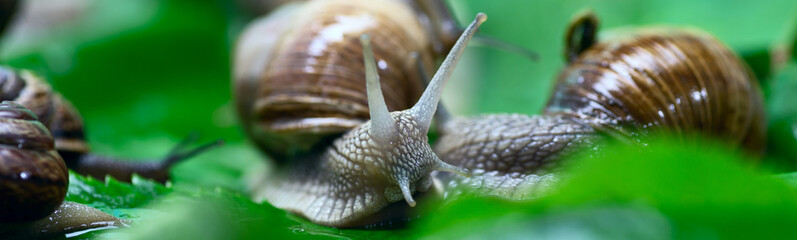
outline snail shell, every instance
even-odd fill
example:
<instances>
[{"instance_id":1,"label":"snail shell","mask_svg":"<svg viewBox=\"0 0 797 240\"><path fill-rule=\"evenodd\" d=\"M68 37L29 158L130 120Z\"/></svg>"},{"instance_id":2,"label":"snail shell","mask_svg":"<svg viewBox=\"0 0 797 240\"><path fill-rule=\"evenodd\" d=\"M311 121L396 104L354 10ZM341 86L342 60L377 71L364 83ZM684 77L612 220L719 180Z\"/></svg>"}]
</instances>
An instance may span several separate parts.
<instances>
[{"instance_id":1,"label":"snail shell","mask_svg":"<svg viewBox=\"0 0 797 240\"><path fill-rule=\"evenodd\" d=\"M38 76L29 71L24 70L19 71L6 67L0 67L0 89L2 89L0 100L5 101L13 101L22 105L29 109L38 117L39 121L47 127L53 135L55 139L55 149L62 152L88 153L90 149L85 141L83 122L81 116L68 100L64 99L61 95L53 91L49 84Z\"/></svg>"},{"instance_id":2,"label":"snail shell","mask_svg":"<svg viewBox=\"0 0 797 240\"><path fill-rule=\"evenodd\" d=\"M406 109L412 106L421 94L420 66L430 70L435 58L454 43L438 30L443 27L428 26L430 21L447 16L446 9L439 7L426 11L423 7L440 1L421 1L425 4L415 4L409 1L381 0L330 0L285 5L267 16L252 23L240 37L236 51L234 89L238 113L249 136L264 152L280 163L299 155L319 153L343 133L367 121L369 116L359 36L366 33L379 40L373 48L386 102L390 111Z\"/></svg>"},{"instance_id":3,"label":"snail shell","mask_svg":"<svg viewBox=\"0 0 797 240\"><path fill-rule=\"evenodd\" d=\"M765 141L765 118L763 100L758 82L747 66L727 47L709 34L696 30L659 28L640 30L631 35L595 44L584 51L560 75L545 113L564 113L576 115L580 118L591 119L600 125L612 127L621 126L632 132L643 132L650 128L664 128L683 137L698 132L726 140L732 147L741 146L754 153L762 154Z\"/></svg>"},{"instance_id":4,"label":"snail shell","mask_svg":"<svg viewBox=\"0 0 797 240\"><path fill-rule=\"evenodd\" d=\"M9 239L34 239L61 237L65 234L95 228L124 226L125 221L88 206L72 202L65 202L69 179L67 167L55 148L54 138L33 112L14 102L4 101L0 104L0 235Z\"/></svg>"},{"instance_id":5,"label":"snail shell","mask_svg":"<svg viewBox=\"0 0 797 240\"><path fill-rule=\"evenodd\" d=\"M441 135L435 146L435 151L441 159L453 165L469 169L476 176L466 179L445 173L436 174L441 191L448 191L463 185L490 195L519 199L537 196L534 185L549 185L563 158L573 154L600 155L600 140L606 135L632 141L644 141L644 136L653 131L670 131L686 140L696 133L717 137L724 140L732 147L742 147L751 153L761 154L765 139L765 118L760 87L746 65L723 44L708 34L700 31L669 28L644 29L598 43L594 42L598 20L590 13L578 18L568 32L566 55L569 63L559 76L550 100L542 115L530 116L511 114L492 115L448 120L443 119Z\"/></svg>"},{"instance_id":6,"label":"snail shell","mask_svg":"<svg viewBox=\"0 0 797 240\"><path fill-rule=\"evenodd\" d=\"M3 102L0 106L0 180L0 202L0 221L28 221L38 219L50 214L62 203L66 195L68 183L68 172L65 164L60 156L54 148L54 140L45 126L38 121L36 115L22 106L12 102Z\"/></svg>"}]
</instances>

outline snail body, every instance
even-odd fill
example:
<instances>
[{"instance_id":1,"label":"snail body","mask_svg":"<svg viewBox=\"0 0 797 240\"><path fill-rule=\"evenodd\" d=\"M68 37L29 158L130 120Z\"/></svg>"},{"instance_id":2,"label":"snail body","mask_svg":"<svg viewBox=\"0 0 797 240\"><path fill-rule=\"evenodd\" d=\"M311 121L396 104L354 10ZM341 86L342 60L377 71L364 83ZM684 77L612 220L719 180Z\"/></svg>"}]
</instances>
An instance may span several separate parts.
<instances>
[{"instance_id":1,"label":"snail body","mask_svg":"<svg viewBox=\"0 0 797 240\"><path fill-rule=\"evenodd\" d=\"M464 180L448 174L440 174L443 192L458 185L467 185L473 188L487 188L486 193L511 198L524 198L529 196L516 193L516 189L528 189L530 184L551 183L549 175L555 172L562 158L572 154L600 154L600 140L608 136L632 142L644 142L644 136L654 131L669 131L685 140L697 133L722 138L731 147L740 147L753 154L762 154L765 138L765 118L761 92L756 79L738 57L720 42L708 34L700 31L668 28L640 30L628 35L595 43L597 20L591 13L578 18L568 32L566 55L569 63L559 76L550 99L542 115L533 116L511 115L499 115L443 120L441 135L436 144L435 151L441 159L453 165L470 169L476 177Z\"/></svg>"},{"instance_id":2,"label":"snail body","mask_svg":"<svg viewBox=\"0 0 797 240\"><path fill-rule=\"evenodd\" d=\"M14 102L2 102L0 106L0 153L0 203L0 233L6 238L32 238L53 237L67 233L102 227L117 227L123 225L123 221L91 207L71 202L64 202L69 179L66 165L56 150L54 138L33 112Z\"/></svg>"}]
</instances>

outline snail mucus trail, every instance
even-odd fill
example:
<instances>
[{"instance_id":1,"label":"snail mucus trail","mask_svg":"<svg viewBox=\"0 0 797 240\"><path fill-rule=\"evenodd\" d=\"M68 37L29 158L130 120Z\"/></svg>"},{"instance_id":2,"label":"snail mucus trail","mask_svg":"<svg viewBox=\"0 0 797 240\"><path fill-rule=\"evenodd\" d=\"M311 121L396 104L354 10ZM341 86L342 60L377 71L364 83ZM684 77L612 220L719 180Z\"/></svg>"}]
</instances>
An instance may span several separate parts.
<instances>
[{"instance_id":1,"label":"snail mucus trail","mask_svg":"<svg viewBox=\"0 0 797 240\"><path fill-rule=\"evenodd\" d=\"M660 28L640 29L596 43L598 19L589 11L576 19L567 32L565 58L568 63L559 75L549 101L542 115L496 114L465 118L449 118L446 113L439 113L437 118L441 131L434 150L443 161L469 170L475 175L469 179L446 173L436 173L436 184L445 194L454 194L469 190L511 199L525 199L537 196L557 180L556 174L562 167L562 159L573 154L601 156L601 141L607 137L644 145L646 136L653 132L665 131L678 137L683 141L693 141L696 134L714 137L726 142L730 148L741 148L740 154L761 155L765 145L765 117L761 91L757 80L740 58L710 34L692 29Z\"/></svg>"},{"instance_id":2,"label":"snail mucus trail","mask_svg":"<svg viewBox=\"0 0 797 240\"><path fill-rule=\"evenodd\" d=\"M486 20L486 15L479 13L457 41L417 103L408 110L389 112L382 91L369 35L359 36L362 46L370 120L355 127L336 140L322 152L298 159L289 164L281 166L253 192L255 200L266 200L274 206L296 213L316 223L338 227L360 226L381 220L382 216L378 212L390 203L405 200L409 206L416 206L412 193L426 191L431 185L430 173L435 170L453 172L467 176L467 171L442 162L433 152L428 142L427 134L442 91L468 41L476 31L479 25ZM374 41L385 41L385 39L374 36Z\"/></svg>"}]
</instances>

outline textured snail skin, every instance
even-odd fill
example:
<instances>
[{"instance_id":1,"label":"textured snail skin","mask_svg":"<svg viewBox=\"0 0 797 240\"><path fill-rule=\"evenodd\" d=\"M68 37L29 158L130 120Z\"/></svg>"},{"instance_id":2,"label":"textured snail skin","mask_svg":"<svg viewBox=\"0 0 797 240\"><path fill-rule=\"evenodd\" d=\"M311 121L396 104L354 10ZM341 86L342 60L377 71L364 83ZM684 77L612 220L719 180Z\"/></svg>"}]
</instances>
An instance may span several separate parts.
<instances>
[{"instance_id":1,"label":"textured snail skin","mask_svg":"<svg viewBox=\"0 0 797 240\"><path fill-rule=\"evenodd\" d=\"M731 148L740 147L750 154L762 154L765 143L765 118L761 92L758 82L739 58L720 42L708 34L699 31L668 28L645 29L599 43L593 43L596 19L580 19L575 23L587 25L569 30L589 31L582 40L570 41L566 53L571 62L560 74L550 100L543 115L535 116L509 115L495 115L448 120L441 124L443 129L434 149L441 159L453 165L470 169L474 176L467 179L444 173L436 174L441 192L454 195L463 186L477 192L513 199L523 199L539 196L538 192L517 192L520 188L524 191L536 191L547 188L533 184L549 185L555 183L556 168L564 157L574 154L600 155L600 141L607 136L643 143L645 135L655 131L669 131L686 141L696 133L723 139Z\"/></svg>"},{"instance_id":2,"label":"textured snail skin","mask_svg":"<svg viewBox=\"0 0 797 240\"><path fill-rule=\"evenodd\" d=\"M13 102L2 102L0 106L0 235L5 238L18 239L41 238L51 236L62 236L67 233L102 227L121 226L121 220L85 205L64 201L68 184L68 174L66 166L54 147L54 139L50 133L31 111Z\"/></svg>"},{"instance_id":3,"label":"textured snail skin","mask_svg":"<svg viewBox=\"0 0 797 240\"><path fill-rule=\"evenodd\" d=\"M448 50L454 42L441 36L426 22L433 14L418 10L420 6L409 5L408 1L384 0L333 0L329 1L311 1L283 6L271 14L250 24L240 37L236 49L234 91L238 113L247 133L264 153L281 164L299 155L319 153L343 133L367 121L369 116L363 73L362 52L358 39L364 33L381 40L374 47L387 106L390 111L406 109L413 105L422 92L419 64L431 70L435 59ZM432 49L441 49L440 54ZM446 14L436 12L434 16Z\"/></svg>"},{"instance_id":4,"label":"textured snail skin","mask_svg":"<svg viewBox=\"0 0 797 240\"><path fill-rule=\"evenodd\" d=\"M189 151L176 151L160 161L134 161L92 154L86 141L82 118L78 112L69 101L53 90L47 82L29 71L18 71L8 67L0 67L0 101L14 101L30 109L44 126L50 131L55 139L55 148L64 160L68 168L72 169L81 174L92 176L98 179L103 180L107 174L119 180L129 182L133 173L161 182L167 181L170 167L174 164L195 154L209 147L208 145ZM182 145L178 145L177 150L183 150Z\"/></svg>"},{"instance_id":5,"label":"textured snail skin","mask_svg":"<svg viewBox=\"0 0 797 240\"><path fill-rule=\"evenodd\" d=\"M445 125L446 129L442 131L445 135L445 141L439 141L436 145L436 152L447 159L451 159L450 163L470 169L480 169L486 171L495 171L503 173L528 173L555 170L560 155L566 155L586 145L590 145L595 140L596 130L589 126L570 117L559 115L531 116L515 114L497 114L470 118L456 119Z\"/></svg>"},{"instance_id":6,"label":"textured snail skin","mask_svg":"<svg viewBox=\"0 0 797 240\"><path fill-rule=\"evenodd\" d=\"M598 134L596 129L577 119L567 115L557 114L531 116L516 114L494 114L468 118L455 118L445 123L440 131L441 137L435 144L435 151L441 159L453 165L463 167L471 171L472 177L464 178L448 173L435 173L436 189L447 197L468 192L476 192L481 195L488 195L511 199L524 199L533 198L541 195L558 181L558 173L562 166L562 158L571 157L575 154L596 156L601 153L599 148L593 147L601 141L602 136Z\"/></svg>"},{"instance_id":7,"label":"textured snail skin","mask_svg":"<svg viewBox=\"0 0 797 240\"><path fill-rule=\"evenodd\" d=\"M269 181L263 190L264 197L274 206L295 212L317 223L332 226L355 226L368 224L359 220L379 211L390 203L404 199L398 183L403 178L411 181L409 187L412 192L428 190L431 185L430 173L434 169L437 159L429 146L425 134L419 134L422 130L408 113L399 112L392 114L398 123L398 135L388 143L372 139L368 132L371 127L370 121L350 131L338 140L317 159L308 159L297 163L291 168L299 171L280 171L275 178L279 181Z\"/></svg>"}]
</instances>

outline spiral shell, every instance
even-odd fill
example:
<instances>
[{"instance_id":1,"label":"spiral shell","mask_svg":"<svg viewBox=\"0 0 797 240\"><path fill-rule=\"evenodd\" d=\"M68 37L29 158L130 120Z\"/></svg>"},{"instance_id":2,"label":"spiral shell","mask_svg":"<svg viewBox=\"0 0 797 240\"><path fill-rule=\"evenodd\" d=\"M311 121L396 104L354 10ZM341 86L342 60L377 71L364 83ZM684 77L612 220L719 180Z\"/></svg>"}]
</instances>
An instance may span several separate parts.
<instances>
[{"instance_id":1,"label":"spiral shell","mask_svg":"<svg viewBox=\"0 0 797 240\"><path fill-rule=\"evenodd\" d=\"M742 146L753 152L761 153L764 147L765 119L761 90L756 79L738 57L723 44L707 33L693 30L659 28L636 31L632 35L597 43L584 51L564 69L559 77L552 96L546 109L546 113L567 113L590 119L598 125L614 128L621 126L632 132L645 132L652 128L656 129L663 128L682 136L696 132L724 139L734 146Z\"/></svg>"},{"instance_id":2,"label":"spiral shell","mask_svg":"<svg viewBox=\"0 0 797 240\"><path fill-rule=\"evenodd\" d=\"M62 203L67 192L68 176L66 165L54 147L54 140L45 126L39 121L34 113L13 102L3 102L0 106L0 202L0 221L26 221L38 219L50 214Z\"/></svg>"},{"instance_id":3,"label":"spiral shell","mask_svg":"<svg viewBox=\"0 0 797 240\"><path fill-rule=\"evenodd\" d=\"M329 145L334 138L369 119L361 47L358 41L360 34L370 34L375 41L374 50L376 56L384 94L389 110L393 111L409 108L418 99L422 90L420 65L431 70L436 48L443 44L440 35L430 34L431 27L426 26L418 19L428 19L417 8L404 2L388 0L368 1L363 0L351 1L333 0L329 1L311 1L307 3L284 6L268 16L253 23L241 36L236 53L234 90L239 114L248 133L265 152L280 161L302 153L317 152Z\"/></svg>"},{"instance_id":4,"label":"spiral shell","mask_svg":"<svg viewBox=\"0 0 797 240\"><path fill-rule=\"evenodd\" d=\"M88 153L89 148L85 140L83 121L78 111L73 107L71 103L58 93L53 91L50 85L43 79L29 71L25 70L18 71L12 68L0 66L0 101L13 101L30 109L44 126L48 128L55 138L55 149L61 152Z\"/></svg>"}]
</instances>

